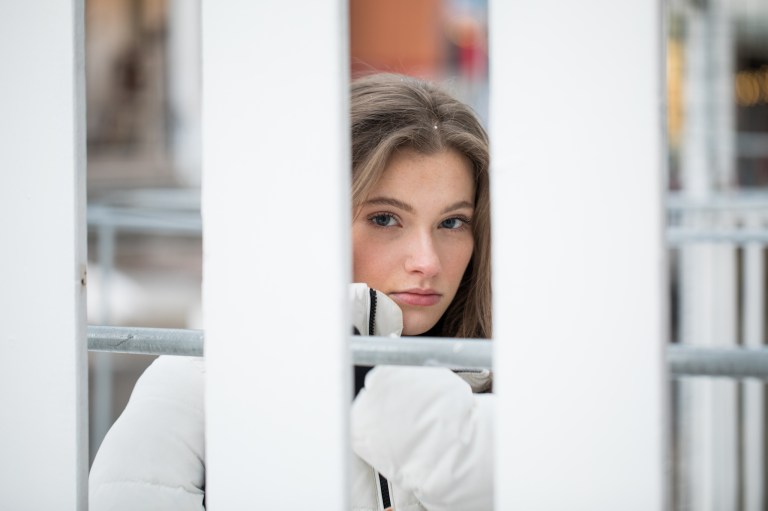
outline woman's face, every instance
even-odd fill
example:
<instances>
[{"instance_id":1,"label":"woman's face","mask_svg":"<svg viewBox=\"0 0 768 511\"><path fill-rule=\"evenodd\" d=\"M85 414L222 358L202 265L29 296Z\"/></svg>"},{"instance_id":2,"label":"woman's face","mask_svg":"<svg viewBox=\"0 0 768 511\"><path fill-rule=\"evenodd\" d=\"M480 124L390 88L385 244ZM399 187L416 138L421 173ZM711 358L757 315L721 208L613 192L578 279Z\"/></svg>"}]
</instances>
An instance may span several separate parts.
<instances>
[{"instance_id":1,"label":"woman's face","mask_svg":"<svg viewBox=\"0 0 768 511\"><path fill-rule=\"evenodd\" d=\"M403 311L404 335L416 335L426 332L436 324L453 300L473 252L474 244L471 224L474 211L475 190L470 162L453 149L433 154L424 154L408 149L394 154L377 185L355 213L352 228L354 282L362 282L386 294L396 302Z\"/></svg>"}]
</instances>

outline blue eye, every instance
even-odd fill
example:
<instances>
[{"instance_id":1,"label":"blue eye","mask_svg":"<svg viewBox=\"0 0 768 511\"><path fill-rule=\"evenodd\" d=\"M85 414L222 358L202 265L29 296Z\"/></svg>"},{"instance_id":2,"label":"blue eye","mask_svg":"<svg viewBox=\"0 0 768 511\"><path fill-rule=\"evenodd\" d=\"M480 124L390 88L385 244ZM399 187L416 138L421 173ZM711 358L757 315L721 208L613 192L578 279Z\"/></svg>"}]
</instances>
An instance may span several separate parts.
<instances>
[{"instance_id":1,"label":"blue eye","mask_svg":"<svg viewBox=\"0 0 768 511\"><path fill-rule=\"evenodd\" d=\"M379 227L391 227L397 225L397 221L394 215L389 214L385 213L380 213L378 214L372 215L369 219L370 222Z\"/></svg>"},{"instance_id":2,"label":"blue eye","mask_svg":"<svg viewBox=\"0 0 768 511\"><path fill-rule=\"evenodd\" d=\"M467 225L468 221L464 219L455 217L444 220L440 223L440 227L442 228L454 230L459 229Z\"/></svg>"}]
</instances>

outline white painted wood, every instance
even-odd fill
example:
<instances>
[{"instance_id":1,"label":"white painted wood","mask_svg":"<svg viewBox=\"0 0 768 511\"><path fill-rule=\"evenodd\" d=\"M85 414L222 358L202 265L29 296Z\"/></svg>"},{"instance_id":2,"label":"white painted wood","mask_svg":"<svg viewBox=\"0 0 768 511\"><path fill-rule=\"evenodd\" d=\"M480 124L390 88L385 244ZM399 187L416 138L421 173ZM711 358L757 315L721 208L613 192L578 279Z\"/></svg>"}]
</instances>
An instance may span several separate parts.
<instances>
[{"instance_id":1,"label":"white painted wood","mask_svg":"<svg viewBox=\"0 0 768 511\"><path fill-rule=\"evenodd\" d=\"M350 279L348 230L350 226L347 25L346 2L282 1L239 2L221 0L203 3L203 123L204 320L207 366L207 469L206 502L210 509L346 509L345 461L348 454L348 405L351 399L351 371L346 346L349 333L346 309L347 285Z\"/></svg>"},{"instance_id":2,"label":"white painted wood","mask_svg":"<svg viewBox=\"0 0 768 511\"><path fill-rule=\"evenodd\" d=\"M0 411L0 506L4 509L86 509L88 456L87 417L87 362L85 316L85 230L85 153L83 23L83 2L79 0L33 0L25 2L0 2L0 113L0 236L3 248L0 258Z\"/></svg>"},{"instance_id":3,"label":"white painted wood","mask_svg":"<svg viewBox=\"0 0 768 511\"><path fill-rule=\"evenodd\" d=\"M496 509L660 511L666 504L665 369L662 350L666 341L664 253L662 243L661 67L662 60L659 5L652 1L611 2L606 0L513 2L495 0L490 5L491 134L494 223L495 366L498 407L496 466Z\"/></svg>"},{"instance_id":4,"label":"white painted wood","mask_svg":"<svg viewBox=\"0 0 768 511\"><path fill-rule=\"evenodd\" d=\"M765 507L765 491L764 487L765 467L764 451L765 445L765 427L764 382L746 380L743 384L743 446L742 450L744 481L744 511L762 511ZM743 345L751 347L762 347L765 328L764 310L765 304L765 287L764 247L757 243L744 246L743 283ZM747 225L752 228L758 227L761 222L756 214Z\"/></svg>"}]
</instances>

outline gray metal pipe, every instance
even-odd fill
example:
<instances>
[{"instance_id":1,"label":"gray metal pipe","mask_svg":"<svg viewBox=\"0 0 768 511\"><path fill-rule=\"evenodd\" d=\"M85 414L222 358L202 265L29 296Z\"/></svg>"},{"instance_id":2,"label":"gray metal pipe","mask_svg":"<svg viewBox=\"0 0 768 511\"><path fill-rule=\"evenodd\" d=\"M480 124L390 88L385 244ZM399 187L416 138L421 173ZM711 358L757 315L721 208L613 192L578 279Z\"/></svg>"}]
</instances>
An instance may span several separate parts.
<instances>
[{"instance_id":1,"label":"gray metal pipe","mask_svg":"<svg viewBox=\"0 0 768 511\"><path fill-rule=\"evenodd\" d=\"M486 340L452 340L429 338L398 338L364 337L353 336L351 342L352 359L355 364L362 365L386 364L391 365L439 366L469 368L486 368L491 366L491 342ZM198 330L96 326L88 326L88 350L93 351L102 351L137 354L203 356L203 331Z\"/></svg>"},{"instance_id":2,"label":"gray metal pipe","mask_svg":"<svg viewBox=\"0 0 768 511\"><path fill-rule=\"evenodd\" d=\"M492 364L492 348L491 341L482 339L462 339L458 340L439 338L413 337L405 338L365 337L353 336L351 340L351 351L353 363L357 365L399 365L422 366L436 366L456 368L472 368L476 369L491 368Z\"/></svg>"},{"instance_id":3,"label":"gray metal pipe","mask_svg":"<svg viewBox=\"0 0 768 511\"><path fill-rule=\"evenodd\" d=\"M768 230L764 229L732 229L728 230L724 229L719 230L709 229L698 229L675 227L669 227L666 231L666 240L670 245L675 246L698 243L728 243L741 245L751 243L758 243L764 245L768 244Z\"/></svg>"},{"instance_id":4,"label":"gray metal pipe","mask_svg":"<svg viewBox=\"0 0 768 511\"><path fill-rule=\"evenodd\" d=\"M88 326L88 350L93 351L155 355L203 356L203 330L127 327Z\"/></svg>"},{"instance_id":5,"label":"gray metal pipe","mask_svg":"<svg viewBox=\"0 0 768 511\"><path fill-rule=\"evenodd\" d=\"M693 347L689 345L673 344L667 347L667 359L672 376L679 377L695 376L724 377L737 379L752 378L763 380L768 380L768 347L756 348L739 348Z\"/></svg>"},{"instance_id":6,"label":"gray metal pipe","mask_svg":"<svg viewBox=\"0 0 768 511\"><path fill-rule=\"evenodd\" d=\"M441 366L455 368L492 368L492 341L475 339L401 338L366 337L352 336L350 345L352 362L358 365L386 365ZM711 348L672 344L667 347L666 354L671 377L675 378L692 376L768 379L768 348ZM104 351L137 354L203 356L203 330L193 330L121 327L88 326L88 349L92 351Z\"/></svg>"}]
</instances>

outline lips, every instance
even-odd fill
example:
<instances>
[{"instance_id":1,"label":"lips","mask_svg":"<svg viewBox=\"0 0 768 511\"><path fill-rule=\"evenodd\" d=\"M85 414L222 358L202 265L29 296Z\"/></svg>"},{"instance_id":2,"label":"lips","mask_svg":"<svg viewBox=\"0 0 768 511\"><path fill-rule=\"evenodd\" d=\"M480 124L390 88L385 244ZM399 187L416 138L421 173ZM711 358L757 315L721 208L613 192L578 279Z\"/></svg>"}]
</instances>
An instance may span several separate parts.
<instances>
[{"instance_id":1,"label":"lips","mask_svg":"<svg viewBox=\"0 0 768 511\"><path fill-rule=\"evenodd\" d=\"M431 306L437 304L440 300L442 295L432 290L412 289L404 291L392 293L388 295L397 302L408 305L417 306Z\"/></svg>"}]
</instances>

